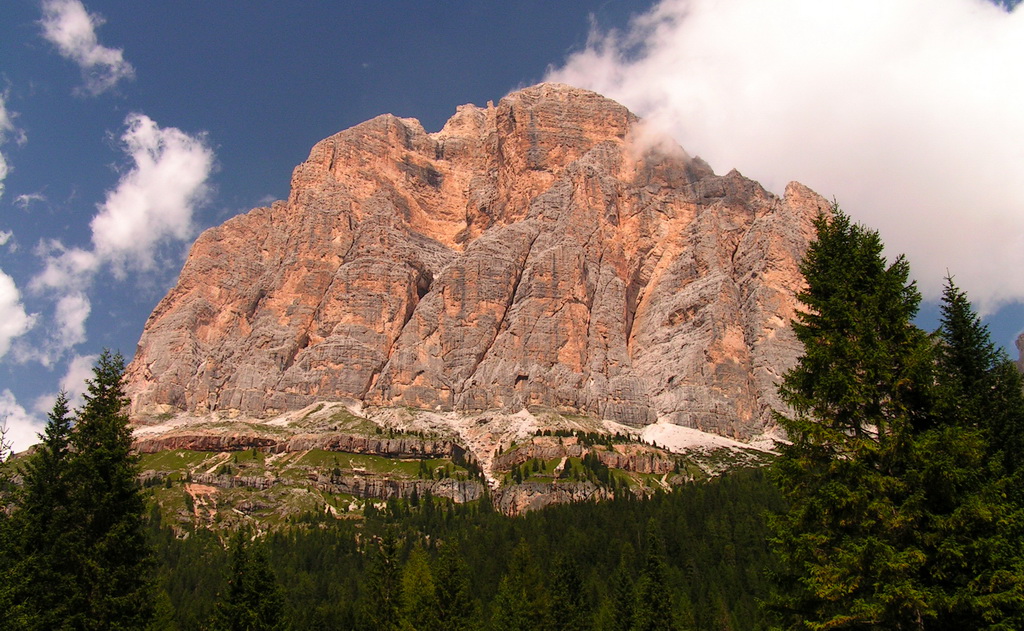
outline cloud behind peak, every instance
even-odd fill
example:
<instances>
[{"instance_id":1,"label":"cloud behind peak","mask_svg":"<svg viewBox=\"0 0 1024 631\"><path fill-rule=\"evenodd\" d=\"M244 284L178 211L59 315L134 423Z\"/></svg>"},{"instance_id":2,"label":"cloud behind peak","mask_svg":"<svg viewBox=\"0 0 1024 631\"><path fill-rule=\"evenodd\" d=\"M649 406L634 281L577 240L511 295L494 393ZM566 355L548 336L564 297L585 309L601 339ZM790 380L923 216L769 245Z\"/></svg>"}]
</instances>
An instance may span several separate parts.
<instances>
[{"instance_id":1,"label":"cloud behind peak","mask_svg":"<svg viewBox=\"0 0 1024 631\"><path fill-rule=\"evenodd\" d=\"M1024 297L1024 189L1018 185L1024 173L1024 63L1024 11L1009 11L982 0L834 0L781 0L770 3L753 0L663 0L620 32L594 32L587 46L550 71L547 78L593 89L618 100L670 134L691 154L700 155L719 171L736 168L778 192L793 178L840 202L854 217L879 230L891 253L907 253L926 297L937 297L947 268L985 311Z\"/></svg>"}]
</instances>

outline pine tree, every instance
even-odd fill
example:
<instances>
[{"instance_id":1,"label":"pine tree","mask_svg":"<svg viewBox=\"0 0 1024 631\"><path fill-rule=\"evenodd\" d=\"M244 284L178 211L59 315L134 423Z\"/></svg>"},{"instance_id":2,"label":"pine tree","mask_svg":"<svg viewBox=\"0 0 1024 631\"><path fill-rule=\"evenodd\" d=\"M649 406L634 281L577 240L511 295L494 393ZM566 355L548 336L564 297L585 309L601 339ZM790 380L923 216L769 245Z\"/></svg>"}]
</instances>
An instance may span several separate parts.
<instances>
[{"instance_id":1,"label":"pine tree","mask_svg":"<svg viewBox=\"0 0 1024 631\"><path fill-rule=\"evenodd\" d=\"M469 569L458 548L454 543L450 543L441 549L434 572L436 591L438 624L441 631L468 631L472 626L474 608L469 580Z\"/></svg>"},{"instance_id":2,"label":"pine tree","mask_svg":"<svg viewBox=\"0 0 1024 631\"><path fill-rule=\"evenodd\" d=\"M588 609L585 596L583 582L579 568L573 559L567 555L563 554L556 559L552 580L552 616L553 628L563 631L583 631L592 627L591 616Z\"/></svg>"},{"instance_id":3,"label":"pine tree","mask_svg":"<svg viewBox=\"0 0 1024 631\"><path fill-rule=\"evenodd\" d=\"M74 548L72 555L79 559L76 598L70 602L72 627L84 629L137 629L143 627L152 613L152 562L144 528L144 502L138 478L138 457L131 453L132 436L126 411L128 404L123 385L124 358L105 350L95 364L92 379L88 380L84 406L78 413L70 442L72 454L69 465L71 484L70 505L77 523L68 535Z\"/></svg>"},{"instance_id":4,"label":"pine tree","mask_svg":"<svg viewBox=\"0 0 1024 631\"><path fill-rule=\"evenodd\" d=\"M403 621L402 629L418 631L435 631L440 628L438 617L438 600L433 576L425 553L421 547L415 547L411 553L402 572L402 603L401 612Z\"/></svg>"},{"instance_id":5,"label":"pine tree","mask_svg":"<svg viewBox=\"0 0 1024 631\"><path fill-rule=\"evenodd\" d=\"M1020 473L1016 470L1024 413L1024 391L1017 368L997 349L966 296L947 277L937 347L940 423L918 438L915 462L919 465L917 484L926 490L926 540L929 559L926 578L933 589L939 614L935 629L1019 628L1024 625L1024 506Z\"/></svg>"},{"instance_id":6,"label":"pine tree","mask_svg":"<svg viewBox=\"0 0 1024 631\"><path fill-rule=\"evenodd\" d=\"M618 567L612 577L611 583L612 617L611 624L613 631L632 631L634 620L634 583L631 563L636 552L630 543L626 542L621 551Z\"/></svg>"},{"instance_id":7,"label":"pine tree","mask_svg":"<svg viewBox=\"0 0 1024 631\"><path fill-rule=\"evenodd\" d=\"M917 629L936 614L920 577L926 558L920 540L923 498L905 478L913 434L933 424L930 405L931 359L927 337L911 323L921 301L903 256L887 266L878 234L854 223L835 206L831 218L821 217L816 221L817 236L800 267L808 287L798 296L806 307L793 326L805 350L796 367L786 374L779 392L793 414L777 418L793 443L784 448L774 467L774 478L788 504L787 511L772 518L773 546L778 562L775 593L768 603L788 629L870 628L875 629Z\"/></svg>"},{"instance_id":8,"label":"pine tree","mask_svg":"<svg viewBox=\"0 0 1024 631\"><path fill-rule=\"evenodd\" d=\"M8 494L12 491L6 464L10 455L11 445L7 438L7 424L5 417L0 419L0 619L10 619L13 615L13 611L16 601L13 594L13 566L16 560L12 529L6 508Z\"/></svg>"},{"instance_id":9,"label":"pine tree","mask_svg":"<svg viewBox=\"0 0 1024 631\"><path fill-rule=\"evenodd\" d=\"M647 544L644 563L641 573L634 586L634 603L631 627L633 631L671 631L677 628L674 618L670 592L668 586L667 567L662 539L655 522L651 520L648 524L646 532Z\"/></svg>"},{"instance_id":10,"label":"pine tree","mask_svg":"<svg viewBox=\"0 0 1024 631\"><path fill-rule=\"evenodd\" d=\"M965 293L954 284L952 277L947 277L942 299L942 311L937 358L943 417L961 426L977 428L985 433L992 453L998 452L1008 473L1020 467L1024 445L1024 382L1015 365L991 340L990 332L975 312Z\"/></svg>"},{"instance_id":11,"label":"pine tree","mask_svg":"<svg viewBox=\"0 0 1024 631\"><path fill-rule=\"evenodd\" d=\"M227 594L217 603L214 626L219 631L281 631L287 628L284 612L284 597L261 545L249 541L251 534L241 529L233 537L231 547L231 574L228 580Z\"/></svg>"},{"instance_id":12,"label":"pine tree","mask_svg":"<svg viewBox=\"0 0 1024 631\"><path fill-rule=\"evenodd\" d=\"M400 608L402 601L402 588L401 571L398 553L397 541L393 533L388 532L379 541L373 552L373 557L368 570L367 599L364 605L364 616L372 629L386 631L398 629L400 625Z\"/></svg>"},{"instance_id":13,"label":"pine tree","mask_svg":"<svg viewBox=\"0 0 1024 631\"><path fill-rule=\"evenodd\" d=\"M547 592L547 585L528 544L523 539L513 551L505 574L502 578L493 604L492 628L496 631L544 631L552 628L550 624L550 603Z\"/></svg>"},{"instance_id":14,"label":"pine tree","mask_svg":"<svg viewBox=\"0 0 1024 631\"><path fill-rule=\"evenodd\" d=\"M71 612L67 609L68 595L76 592L75 550L67 533L74 530L78 516L72 509L69 473L72 423L66 393L60 392L49 415L42 439L35 453L22 467L22 487L17 499L18 510L13 513L12 521L14 557L17 561L10 580L16 605L11 613L10 623L12 628L36 629L41 630L61 628Z\"/></svg>"}]
</instances>

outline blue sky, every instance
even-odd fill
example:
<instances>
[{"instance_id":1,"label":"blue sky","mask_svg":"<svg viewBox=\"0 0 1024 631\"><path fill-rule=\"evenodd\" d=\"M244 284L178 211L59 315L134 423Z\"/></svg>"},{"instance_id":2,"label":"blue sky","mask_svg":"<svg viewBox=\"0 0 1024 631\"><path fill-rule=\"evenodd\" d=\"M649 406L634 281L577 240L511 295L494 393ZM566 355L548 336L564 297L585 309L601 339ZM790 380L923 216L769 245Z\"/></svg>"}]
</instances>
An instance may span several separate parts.
<instances>
[{"instance_id":1,"label":"blue sky","mask_svg":"<svg viewBox=\"0 0 1024 631\"><path fill-rule=\"evenodd\" d=\"M947 267L985 307L996 341L1009 347L1024 322L1024 199L1005 184L1024 175L1022 16L979 0L882 1L736 0L465 2L122 2L89 0L6 0L0 12L0 415L6 415L17 448L28 446L58 388L78 393L93 356L105 347L120 349L130 360L148 313L171 285L197 232L255 206L286 197L291 172L319 139L382 113L419 118L428 130L438 130L459 104L495 101L511 90L551 77L602 91L649 118L722 174L734 166L779 193L790 178L803 181L877 229L896 252L907 252L928 296ZM934 322L934 303L924 308L923 324Z\"/></svg>"}]
</instances>

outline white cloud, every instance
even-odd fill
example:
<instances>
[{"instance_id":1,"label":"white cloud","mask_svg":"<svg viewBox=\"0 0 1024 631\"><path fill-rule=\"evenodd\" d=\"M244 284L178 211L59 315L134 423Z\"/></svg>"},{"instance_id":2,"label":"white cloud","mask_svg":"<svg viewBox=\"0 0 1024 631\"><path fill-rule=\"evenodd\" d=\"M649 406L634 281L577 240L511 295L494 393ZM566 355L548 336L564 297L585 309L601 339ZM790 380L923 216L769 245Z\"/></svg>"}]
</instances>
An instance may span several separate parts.
<instances>
[{"instance_id":1,"label":"white cloud","mask_svg":"<svg viewBox=\"0 0 1024 631\"><path fill-rule=\"evenodd\" d=\"M45 366L52 366L76 346L87 340L86 324L91 310L91 301L83 290L67 289L54 296L55 305L53 313L45 327L45 339L39 340L20 339L14 346L13 355L16 361L21 362L35 361ZM32 316L33 322L38 318L38 314Z\"/></svg>"},{"instance_id":2,"label":"white cloud","mask_svg":"<svg viewBox=\"0 0 1024 631\"><path fill-rule=\"evenodd\" d=\"M138 269L147 270L153 267L155 249L162 242L168 240L185 241L194 234L193 211L196 205L205 200L207 193L205 183L213 167L213 154L202 135L191 136L175 128L161 128L147 116L133 113L125 121L127 129L121 138L125 150L135 163L133 169L122 177L114 190L110 191L91 223L94 249L99 258L112 264L116 273L122 273L126 264L131 264Z\"/></svg>"},{"instance_id":3,"label":"white cloud","mask_svg":"<svg viewBox=\"0 0 1024 631\"><path fill-rule=\"evenodd\" d=\"M6 440L10 442L15 453L22 451L39 442L38 434L43 431L45 422L27 412L17 401L13 393L8 389L4 389L0 394L0 424L6 428Z\"/></svg>"},{"instance_id":4,"label":"white cloud","mask_svg":"<svg viewBox=\"0 0 1024 631\"><path fill-rule=\"evenodd\" d=\"M891 253L906 252L926 297L937 297L947 267L983 310L1024 299L1024 189L1019 184L1024 168L1024 9L1009 13L982 0L777 0L663 0L622 33L594 33L587 48L569 57L564 67L552 70L547 78L602 92L671 133L689 153L703 157L721 173L734 167L777 192L795 178L840 203L853 217L879 230Z\"/></svg>"},{"instance_id":5,"label":"white cloud","mask_svg":"<svg viewBox=\"0 0 1024 631\"><path fill-rule=\"evenodd\" d=\"M87 339L85 325L91 310L91 304L89 298L82 292L72 292L62 296L57 302L55 313L55 318L57 326L55 340L59 351L70 349L83 342Z\"/></svg>"},{"instance_id":6,"label":"white cloud","mask_svg":"<svg viewBox=\"0 0 1024 631\"><path fill-rule=\"evenodd\" d=\"M109 48L100 44L95 31L105 21L99 16L88 12L80 0L44 0L43 5L43 18L41 22L45 39L55 45L62 56L74 62L81 68L85 82L85 91L93 95L97 95L115 86L120 80L134 78L134 69L124 58L122 50Z\"/></svg>"},{"instance_id":7,"label":"white cloud","mask_svg":"<svg viewBox=\"0 0 1024 631\"><path fill-rule=\"evenodd\" d=\"M31 329L37 316L26 313L21 298L21 294L12 278L0 269L0 357L4 356L10 348L11 342Z\"/></svg>"},{"instance_id":8,"label":"white cloud","mask_svg":"<svg viewBox=\"0 0 1024 631\"><path fill-rule=\"evenodd\" d=\"M0 246L3 246L7 244L13 236L13 231L4 231L0 230Z\"/></svg>"},{"instance_id":9,"label":"white cloud","mask_svg":"<svg viewBox=\"0 0 1024 631\"><path fill-rule=\"evenodd\" d=\"M85 356L75 355L69 363L67 371L60 381L60 387L67 393L71 406L80 407L84 402L83 396L87 390L86 380L93 378L93 368L99 356L94 354Z\"/></svg>"},{"instance_id":10,"label":"white cloud","mask_svg":"<svg viewBox=\"0 0 1024 631\"><path fill-rule=\"evenodd\" d=\"M162 128L145 115L131 114L125 121L126 129L121 137L122 147L133 163L109 192L91 222L92 249L68 247L55 240L40 243L36 254L45 261L44 268L28 285L33 292L52 295L56 305L49 341L33 348L20 348L18 354L20 360L35 360L49 366L86 339L86 323L90 310L89 291L97 273L107 265L120 280L130 271L145 272L154 270L157 254L163 245L190 240L196 231L193 221L194 210L207 196L206 182L213 168L214 155L203 134L190 135L176 128Z\"/></svg>"}]
</instances>

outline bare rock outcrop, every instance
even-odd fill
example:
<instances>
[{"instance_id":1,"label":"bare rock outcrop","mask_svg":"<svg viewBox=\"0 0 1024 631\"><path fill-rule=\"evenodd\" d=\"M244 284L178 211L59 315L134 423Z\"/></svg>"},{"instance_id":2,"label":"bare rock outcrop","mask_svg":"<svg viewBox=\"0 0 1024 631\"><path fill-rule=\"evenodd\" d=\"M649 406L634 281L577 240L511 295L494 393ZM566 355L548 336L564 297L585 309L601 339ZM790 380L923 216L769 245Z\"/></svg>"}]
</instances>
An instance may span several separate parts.
<instances>
[{"instance_id":1,"label":"bare rock outcrop","mask_svg":"<svg viewBox=\"0 0 1024 631\"><path fill-rule=\"evenodd\" d=\"M499 511L507 515L517 515L536 510L555 504L605 500L613 498L615 494L611 489L588 482L574 482L562 483L558 482L549 484L539 483L526 483L502 488L494 498L494 504Z\"/></svg>"},{"instance_id":2,"label":"bare rock outcrop","mask_svg":"<svg viewBox=\"0 0 1024 631\"><path fill-rule=\"evenodd\" d=\"M789 327L801 281L797 265L812 235L812 219L829 208L823 198L794 182L781 199L734 171L718 177L705 162L674 149L644 146L639 122L625 107L594 93L562 85L542 84L513 93L488 107L461 106L440 132L427 133L416 120L384 115L320 141L293 174L289 199L250 211L202 234L192 248L176 287L160 302L147 323L127 376L135 417L177 412L234 412L260 418L320 401L352 398L376 405L463 411L544 407L590 414L639 427L659 419L740 439L759 433L780 404L774 387L801 350Z\"/></svg>"},{"instance_id":3,"label":"bare rock outcrop","mask_svg":"<svg viewBox=\"0 0 1024 631\"><path fill-rule=\"evenodd\" d=\"M590 453L602 464L608 467L632 472L661 475L673 472L679 462L661 450L637 444L616 445L609 449L597 449L578 444L532 444L519 447L514 450L495 457L492 463L493 469L497 471L509 471L514 467L533 459L546 460L569 458L582 458Z\"/></svg>"},{"instance_id":4,"label":"bare rock outcrop","mask_svg":"<svg viewBox=\"0 0 1024 631\"><path fill-rule=\"evenodd\" d=\"M456 503L466 503L481 499L485 493L484 484L476 480L458 480L449 478L438 480L404 480L383 478L379 476L333 476L319 475L316 481L316 487L334 494L343 493L365 498L390 499L408 499L414 496L423 497L428 494L449 499Z\"/></svg>"},{"instance_id":5,"label":"bare rock outcrop","mask_svg":"<svg viewBox=\"0 0 1024 631\"><path fill-rule=\"evenodd\" d=\"M191 431L184 429L163 434L138 438L132 446L137 453L155 453L171 450L184 450L208 452L225 452L255 449L273 453L319 450L372 455L393 458L463 458L467 451L451 440L427 440L403 437L390 438L362 436L336 432L316 434L275 435L253 431L249 432L211 430Z\"/></svg>"}]
</instances>

